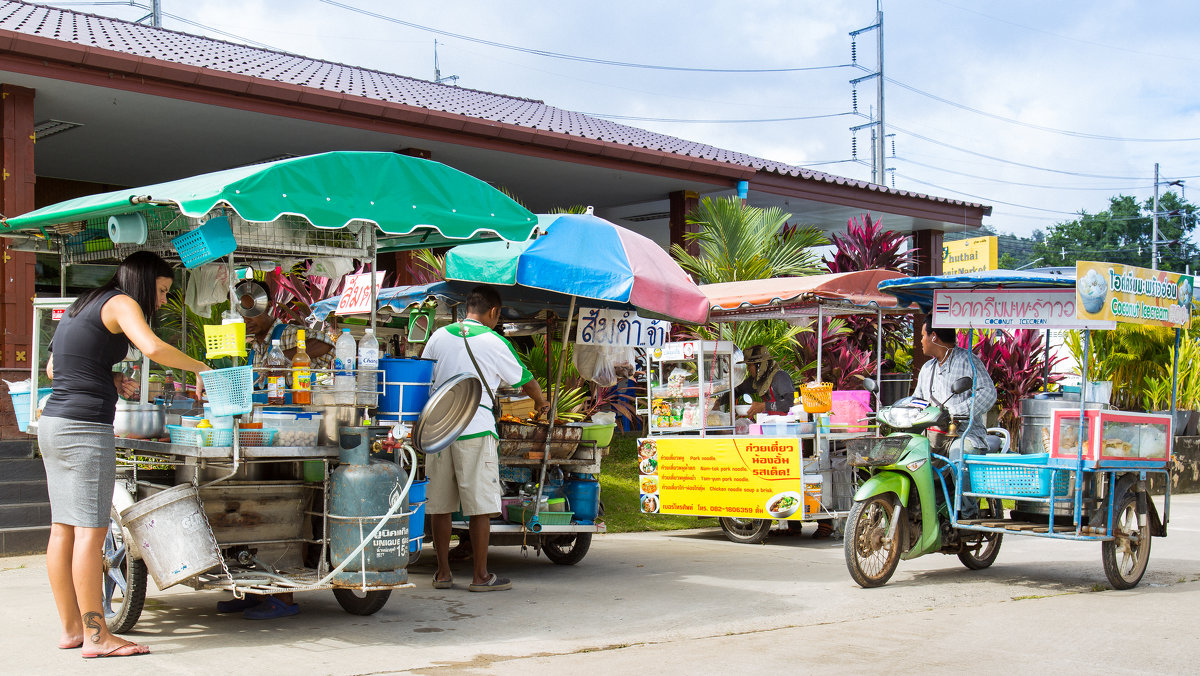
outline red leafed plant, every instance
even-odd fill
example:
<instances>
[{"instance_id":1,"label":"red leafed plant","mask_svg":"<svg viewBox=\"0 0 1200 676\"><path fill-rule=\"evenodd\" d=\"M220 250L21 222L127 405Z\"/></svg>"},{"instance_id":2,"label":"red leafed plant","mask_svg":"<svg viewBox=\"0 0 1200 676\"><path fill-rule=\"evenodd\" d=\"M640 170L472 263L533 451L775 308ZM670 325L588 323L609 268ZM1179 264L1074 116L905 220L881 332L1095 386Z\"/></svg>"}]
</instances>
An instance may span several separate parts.
<instances>
[{"instance_id":1,"label":"red leafed plant","mask_svg":"<svg viewBox=\"0 0 1200 676\"><path fill-rule=\"evenodd\" d=\"M1051 372L1046 379L1046 360L1042 331L1020 329L1009 333L1002 331L978 334L973 352L978 356L992 378L996 389L1000 423L1016 439L1020 429L1019 408L1021 400L1032 396L1043 389L1047 382L1056 383L1066 376L1052 371L1064 358L1055 358L1050 361L1049 368ZM967 332L959 334L958 343L959 347L967 347Z\"/></svg>"},{"instance_id":2,"label":"red leafed plant","mask_svg":"<svg viewBox=\"0 0 1200 676\"><path fill-rule=\"evenodd\" d=\"M307 324L307 319L311 312L311 306L321 300L337 295L344 285L344 281L308 274L309 264L301 263L287 273L283 273L278 267L269 274L272 284L277 318L287 323L303 326ZM365 270L365 266L359 264L352 274L359 274Z\"/></svg>"}]
</instances>

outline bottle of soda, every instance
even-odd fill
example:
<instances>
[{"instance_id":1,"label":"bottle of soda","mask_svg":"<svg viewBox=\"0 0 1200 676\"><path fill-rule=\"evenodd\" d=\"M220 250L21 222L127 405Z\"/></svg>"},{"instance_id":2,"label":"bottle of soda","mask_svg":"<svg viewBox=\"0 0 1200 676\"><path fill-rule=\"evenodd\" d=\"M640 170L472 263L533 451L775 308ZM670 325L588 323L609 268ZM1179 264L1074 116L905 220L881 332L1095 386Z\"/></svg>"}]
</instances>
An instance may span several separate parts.
<instances>
[{"instance_id":1,"label":"bottle of soda","mask_svg":"<svg viewBox=\"0 0 1200 676\"><path fill-rule=\"evenodd\" d=\"M267 376L267 401L269 405L282 405L286 403L285 398L287 386L286 382L289 363L282 350L280 340L274 339L266 360Z\"/></svg>"},{"instance_id":2,"label":"bottle of soda","mask_svg":"<svg viewBox=\"0 0 1200 676\"><path fill-rule=\"evenodd\" d=\"M304 405L311 405L312 374L310 358L306 351L305 332L301 328L297 333L297 350L292 360L293 404Z\"/></svg>"}]
</instances>

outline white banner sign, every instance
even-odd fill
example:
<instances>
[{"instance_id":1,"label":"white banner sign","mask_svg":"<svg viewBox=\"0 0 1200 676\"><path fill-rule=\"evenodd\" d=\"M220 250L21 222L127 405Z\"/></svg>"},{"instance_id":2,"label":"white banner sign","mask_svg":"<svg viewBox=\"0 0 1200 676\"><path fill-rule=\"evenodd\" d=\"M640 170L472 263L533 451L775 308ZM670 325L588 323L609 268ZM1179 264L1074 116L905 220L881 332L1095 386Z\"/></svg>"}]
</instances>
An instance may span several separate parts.
<instances>
[{"instance_id":1,"label":"white banner sign","mask_svg":"<svg viewBox=\"0 0 1200 676\"><path fill-rule=\"evenodd\" d=\"M370 302L371 293L369 279L373 273L364 273L348 276L344 289L334 313L338 315L369 313L371 311ZM385 271L374 272L376 291L376 298L382 289Z\"/></svg>"},{"instance_id":2,"label":"white banner sign","mask_svg":"<svg viewBox=\"0 0 1200 676\"><path fill-rule=\"evenodd\" d=\"M1115 327L1115 322L1080 319L1076 317L1076 294L1074 289L1049 288L1040 290L934 290L933 323L934 327L994 329L1110 329Z\"/></svg>"},{"instance_id":3,"label":"white banner sign","mask_svg":"<svg viewBox=\"0 0 1200 676\"><path fill-rule=\"evenodd\" d=\"M643 318L633 311L580 308L578 320L577 344L650 348L662 346L669 338L671 327L670 322Z\"/></svg>"}]
</instances>

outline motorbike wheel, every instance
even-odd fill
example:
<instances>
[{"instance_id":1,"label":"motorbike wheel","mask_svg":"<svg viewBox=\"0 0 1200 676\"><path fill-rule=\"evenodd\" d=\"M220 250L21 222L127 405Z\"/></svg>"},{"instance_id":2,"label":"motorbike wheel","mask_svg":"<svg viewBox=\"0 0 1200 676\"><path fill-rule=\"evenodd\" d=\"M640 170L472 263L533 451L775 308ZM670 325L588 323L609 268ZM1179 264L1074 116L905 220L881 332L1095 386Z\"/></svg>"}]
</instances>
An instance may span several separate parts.
<instances>
[{"instance_id":1,"label":"motorbike wheel","mask_svg":"<svg viewBox=\"0 0 1200 676\"><path fill-rule=\"evenodd\" d=\"M143 609L147 590L147 570L144 561L131 557L114 509L104 542L102 556L103 577L102 592L102 605L109 631L115 634L125 633L131 630L137 622Z\"/></svg>"},{"instance_id":2,"label":"motorbike wheel","mask_svg":"<svg viewBox=\"0 0 1200 676\"><path fill-rule=\"evenodd\" d=\"M856 501L849 514L844 540L844 553L847 567L854 581L864 588L878 587L886 584L897 568L899 559L900 523L892 535L888 536L894 521L899 515L899 506L893 493L873 496L864 501Z\"/></svg>"},{"instance_id":3,"label":"motorbike wheel","mask_svg":"<svg viewBox=\"0 0 1200 676\"><path fill-rule=\"evenodd\" d=\"M970 533L969 540L963 542L957 555L963 565L972 570L981 570L987 568L993 564L997 557L1003 540L1003 534L965 531L959 531L960 539L965 533ZM981 509L981 518L988 519L994 519L1001 518L1003 511L1002 503L998 500L988 499L987 506Z\"/></svg>"},{"instance_id":4,"label":"motorbike wheel","mask_svg":"<svg viewBox=\"0 0 1200 676\"><path fill-rule=\"evenodd\" d=\"M1114 539L1102 543L1102 561L1106 576L1113 588L1120 590L1130 589L1138 585L1147 568L1151 547L1151 536L1149 530L1140 528L1137 511L1137 497L1135 493L1128 492L1119 499L1114 514L1113 533Z\"/></svg>"},{"instance_id":5,"label":"motorbike wheel","mask_svg":"<svg viewBox=\"0 0 1200 676\"><path fill-rule=\"evenodd\" d=\"M735 543L752 544L762 543L767 537L774 521L768 519L746 519L731 517L719 517L719 523L727 539Z\"/></svg>"}]
</instances>

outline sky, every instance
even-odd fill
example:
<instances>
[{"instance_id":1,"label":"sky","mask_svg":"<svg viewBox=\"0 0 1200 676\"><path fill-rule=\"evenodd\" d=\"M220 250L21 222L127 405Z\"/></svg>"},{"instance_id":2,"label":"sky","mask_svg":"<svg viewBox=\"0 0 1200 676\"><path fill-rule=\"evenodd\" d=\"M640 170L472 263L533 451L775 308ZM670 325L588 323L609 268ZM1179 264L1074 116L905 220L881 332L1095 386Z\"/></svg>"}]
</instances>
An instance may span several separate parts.
<instances>
[{"instance_id":1,"label":"sky","mask_svg":"<svg viewBox=\"0 0 1200 676\"><path fill-rule=\"evenodd\" d=\"M441 76L458 76L457 86L517 96L736 151L858 179L871 180L871 129L857 131L857 161L852 160L851 127L865 124L876 107L875 77L858 83L858 116L852 112L851 80L877 71L876 31L857 36L857 68L851 65L851 32L874 25L877 0L635 1L604 2L305 0L162 0L165 28L240 42L252 41L305 56L433 80L435 39ZM890 187L993 206L985 225L1024 237L1084 211L1098 213L1119 193L1149 199L1154 193L1154 163L1160 163L1160 191L1181 189L1163 183L1183 179L1184 195L1196 203L1200 186L1200 65L1200 3L1189 0L882 0L884 47L884 119ZM69 8L134 21L146 13L135 6L70 4Z\"/></svg>"}]
</instances>

